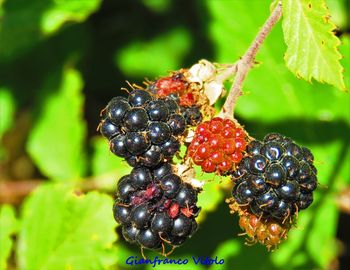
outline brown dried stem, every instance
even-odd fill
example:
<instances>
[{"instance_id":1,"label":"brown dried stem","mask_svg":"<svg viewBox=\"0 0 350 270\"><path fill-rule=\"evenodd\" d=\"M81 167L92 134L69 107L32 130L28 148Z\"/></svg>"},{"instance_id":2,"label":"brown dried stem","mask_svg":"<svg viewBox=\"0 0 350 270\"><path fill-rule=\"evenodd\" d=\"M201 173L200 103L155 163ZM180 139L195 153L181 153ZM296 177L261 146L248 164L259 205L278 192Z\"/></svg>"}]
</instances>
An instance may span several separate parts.
<instances>
[{"instance_id":1,"label":"brown dried stem","mask_svg":"<svg viewBox=\"0 0 350 270\"><path fill-rule=\"evenodd\" d=\"M232 72L236 74L234 80L234 82L230 90L230 92L226 100L220 113L220 117L233 119L234 115L234 110L236 103L237 99L242 93L242 86L247 74L253 65L255 61L255 57L262 44L274 26L279 20L282 14L282 5L280 0L277 5L273 11L270 16L266 21L257 35L246 52L238 62L231 68Z\"/></svg>"}]
</instances>

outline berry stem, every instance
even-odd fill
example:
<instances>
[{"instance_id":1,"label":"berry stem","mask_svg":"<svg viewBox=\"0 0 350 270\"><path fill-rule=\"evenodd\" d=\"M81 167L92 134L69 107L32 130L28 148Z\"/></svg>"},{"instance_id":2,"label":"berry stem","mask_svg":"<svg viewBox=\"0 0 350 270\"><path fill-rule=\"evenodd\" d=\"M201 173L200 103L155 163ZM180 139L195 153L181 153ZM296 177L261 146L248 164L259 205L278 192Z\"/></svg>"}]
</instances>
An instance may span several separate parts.
<instances>
[{"instance_id":1,"label":"berry stem","mask_svg":"<svg viewBox=\"0 0 350 270\"><path fill-rule=\"evenodd\" d=\"M274 26L279 20L282 14L282 4L280 0L269 17L266 21L246 52L237 63L232 66L229 70L232 70L232 74L236 73L232 87L219 115L224 118L233 119L234 115L234 110L236 102L238 97L242 95L242 86L247 74L253 65L255 61L255 57L262 44Z\"/></svg>"}]
</instances>

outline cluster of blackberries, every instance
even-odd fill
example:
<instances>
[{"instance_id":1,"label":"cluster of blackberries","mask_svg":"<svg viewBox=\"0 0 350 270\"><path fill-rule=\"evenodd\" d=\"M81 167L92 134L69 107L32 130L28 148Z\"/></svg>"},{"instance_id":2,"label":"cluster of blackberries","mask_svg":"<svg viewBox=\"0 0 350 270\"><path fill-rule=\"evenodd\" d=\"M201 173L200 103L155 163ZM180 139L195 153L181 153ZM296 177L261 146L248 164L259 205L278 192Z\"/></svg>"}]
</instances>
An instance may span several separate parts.
<instances>
[{"instance_id":1,"label":"cluster of blackberries","mask_svg":"<svg viewBox=\"0 0 350 270\"><path fill-rule=\"evenodd\" d=\"M234 200L240 205L248 206L248 210L257 216L261 216L282 221L291 216L298 211L307 208L313 202L313 192L317 186L316 169L313 163L314 158L309 149L297 145L290 139L281 135L273 133L266 136L263 141L253 141L246 147L247 155L240 162L237 169L233 175L233 179L235 183L232 192Z\"/></svg>"},{"instance_id":2,"label":"cluster of blackberries","mask_svg":"<svg viewBox=\"0 0 350 270\"><path fill-rule=\"evenodd\" d=\"M99 127L101 134L110 140L110 149L115 155L125 158L129 165L133 167L140 166L154 167L164 161L169 161L180 148L179 137L185 132L186 126L186 121L180 112L180 108L176 100L170 97L159 99L155 98L150 92L144 90L136 89L129 93L128 98L120 97L116 97L111 100L101 114L103 118Z\"/></svg>"},{"instance_id":3,"label":"cluster of blackberries","mask_svg":"<svg viewBox=\"0 0 350 270\"><path fill-rule=\"evenodd\" d=\"M197 224L195 220L201 209L196 206L197 198L197 190L189 184L183 182L179 176L174 173L172 166L168 163L164 163L153 169L143 167L137 167L132 170L130 174L122 177L118 183L116 195L117 195L113 210L115 219L122 227L122 233L125 239L132 243L138 243L141 247L155 250L161 248L166 243L172 246L178 246L184 243L197 229Z\"/></svg>"}]
</instances>

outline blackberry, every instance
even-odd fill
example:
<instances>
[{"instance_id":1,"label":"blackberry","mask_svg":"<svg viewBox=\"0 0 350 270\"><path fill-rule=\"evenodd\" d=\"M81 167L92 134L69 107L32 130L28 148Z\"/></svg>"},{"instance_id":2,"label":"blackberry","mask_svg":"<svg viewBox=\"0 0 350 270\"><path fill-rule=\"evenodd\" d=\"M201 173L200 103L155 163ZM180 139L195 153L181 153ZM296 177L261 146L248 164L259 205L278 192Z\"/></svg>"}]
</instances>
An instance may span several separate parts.
<instances>
[{"instance_id":1,"label":"blackberry","mask_svg":"<svg viewBox=\"0 0 350 270\"><path fill-rule=\"evenodd\" d=\"M144 166L153 168L162 162L167 161L171 161L173 157L180 149L180 139L186 128L186 121L180 112L179 101L176 97L166 97L158 98L149 91L139 89L135 89L129 93L128 98L120 97L116 97L112 99L101 113L102 118L98 128L102 135L109 140L110 151L116 155L125 159L131 167Z\"/></svg>"},{"instance_id":2,"label":"blackberry","mask_svg":"<svg viewBox=\"0 0 350 270\"><path fill-rule=\"evenodd\" d=\"M243 207L249 212L263 218L276 220L283 223L287 218L291 219L296 212L307 208L313 201L313 192L317 186L317 178L313 163L314 158L311 152L307 148L299 146L289 138L283 136L279 134L273 133L267 135L263 141L253 141L248 144L246 150L246 154L237 167L237 171L231 175L235 183L232 191L232 195L235 202Z\"/></svg>"},{"instance_id":3,"label":"blackberry","mask_svg":"<svg viewBox=\"0 0 350 270\"><path fill-rule=\"evenodd\" d=\"M116 198L113 210L115 219L122 227L122 234L126 241L139 244L142 248L146 248L156 250L168 243L172 246L179 246L192 236L197 229L197 224L195 219L200 212L200 208L196 206L198 190L183 181L174 171L172 167L169 163L161 163L156 167L151 169L144 166L140 166L133 169L130 174L122 177L118 183L116 193Z\"/></svg>"}]
</instances>

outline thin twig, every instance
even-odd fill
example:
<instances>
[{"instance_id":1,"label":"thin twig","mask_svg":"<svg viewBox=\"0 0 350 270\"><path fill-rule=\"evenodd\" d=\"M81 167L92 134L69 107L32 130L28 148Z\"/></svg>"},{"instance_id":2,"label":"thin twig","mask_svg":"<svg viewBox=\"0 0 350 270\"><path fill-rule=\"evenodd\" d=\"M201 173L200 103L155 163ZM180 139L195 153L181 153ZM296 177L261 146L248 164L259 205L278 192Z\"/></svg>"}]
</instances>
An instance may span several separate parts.
<instances>
[{"instance_id":1,"label":"thin twig","mask_svg":"<svg viewBox=\"0 0 350 270\"><path fill-rule=\"evenodd\" d=\"M282 5L280 0L277 5L273 11L270 16L266 21L248 49L241 59L238 62L236 68L237 69L233 84L230 90L230 92L226 100L220 113L221 117L233 119L234 110L237 99L242 93L242 86L245 78L247 74L253 65L255 60L255 57L259 49L269 33L270 33L274 25L278 22L281 17L282 13Z\"/></svg>"}]
</instances>

